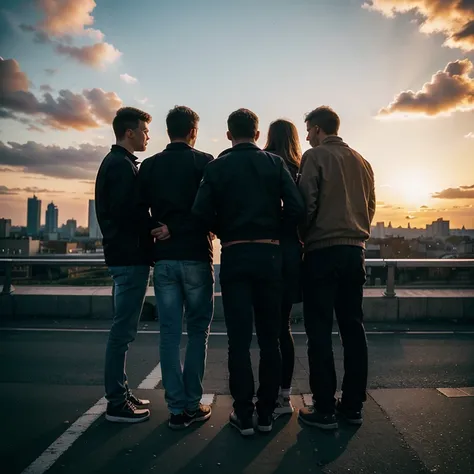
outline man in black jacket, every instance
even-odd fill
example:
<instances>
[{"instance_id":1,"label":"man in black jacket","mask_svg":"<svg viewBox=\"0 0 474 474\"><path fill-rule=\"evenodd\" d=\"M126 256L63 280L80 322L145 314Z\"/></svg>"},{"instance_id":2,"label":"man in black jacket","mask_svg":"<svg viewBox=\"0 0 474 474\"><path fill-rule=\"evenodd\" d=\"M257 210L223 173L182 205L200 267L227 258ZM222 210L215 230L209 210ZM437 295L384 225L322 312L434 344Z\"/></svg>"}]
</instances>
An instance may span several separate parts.
<instances>
[{"instance_id":1,"label":"man in black jacket","mask_svg":"<svg viewBox=\"0 0 474 474\"><path fill-rule=\"evenodd\" d=\"M303 211L303 204L295 184L281 157L261 150L255 143L259 139L258 116L246 109L240 109L229 115L227 137L234 145L207 166L192 211L220 238L222 245L220 280L229 347L228 359L230 390L234 400L234 410L230 415L230 421L244 436L254 434L252 418L254 410L254 382L249 351L252 337L254 315L260 354L258 401L256 406L258 417L257 428L261 431L272 431L272 415L278 395L281 370L281 359L278 341L280 323L282 264L279 243L282 221L295 226Z\"/></svg>"},{"instance_id":2,"label":"man in black jacket","mask_svg":"<svg viewBox=\"0 0 474 474\"><path fill-rule=\"evenodd\" d=\"M107 345L105 367L105 390L108 403L106 417L108 421L133 423L143 421L150 417L149 401L139 399L132 394L128 386L125 368L126 356L129 345L135 338L149 280L151 257L150 217L147 208L139 203L137 158L133 154L137 151L145 151L149 137L148 125L152 119L150 115L138 109L127 107L119 109L112 123L117 142L101 163L96 180L95 191L95 200L98 222L102 233L105 260L113 279L114 318Z\"/></svg>"},{"instance_id":3,"label":"man in black jacket","mask_svg":"<svg viewBox=\"0 0 474 474\"><path fill-rule=\"evenodd\" d=\"M206 421L211 415L211 407L200 403L203 391L202 383L205 367L209 330L213 314L213 293L214 281L212 257L212 244L209 232L196 222L191 210L205 167L214 157L194 149L197 136L199 116L188 107L178 106L170 111L166 119L167 131L171 142L164 151L144 161L140 169L139 178L142 199L151 210L154 229L153 234L156 238L153 253L155 263L154 274L154 285L160 325L160 358L165 397L170 413L168 425L172 429L182 429L197 421ZM180 362L180 343L182 331L183 306L187 323L188 341L183 369Z\"/></svg>"}]
</instances>

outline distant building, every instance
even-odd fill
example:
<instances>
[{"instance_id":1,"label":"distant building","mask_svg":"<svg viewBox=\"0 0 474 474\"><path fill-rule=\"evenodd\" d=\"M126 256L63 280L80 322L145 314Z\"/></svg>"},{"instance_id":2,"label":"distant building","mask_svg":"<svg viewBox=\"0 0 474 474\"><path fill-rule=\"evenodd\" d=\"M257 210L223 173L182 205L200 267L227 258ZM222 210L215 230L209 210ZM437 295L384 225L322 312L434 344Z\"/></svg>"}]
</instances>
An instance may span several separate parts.
<instances>
[{"instance_id":1,"label":"distant building","mask_svg":"<svg viewBox=\"0 0 474 474\"><path fill-rule=\"evenodd\" d=\"M76 253L78 246L77 242L60 241L56 240L42 242L41 253L52 254L63 254Z\"/></svg>"},{"instance_id":2,"label":"distant building","mask_svg":"<svg viewBox=\"0 0 474 474\"><path fill-rule=\"evenodd\" d=\"M98 224L95 207L95 200L89 200L88 219L89 238L99 239L103 238Z\"/></svg>"},{"instance_id":3,"label":"distant building","mask_svg":"<svg viewBox=\"0 0 474 474\"><path fill-rule=\"evenodd\" d=\"M77 221L74 219L68 219L66 223L65 230L66 230L65 235L65 237L69 239L73 239L75 236L77 228Z\"/></svg>"},{"instance_id":4,"label":"distant building","mask_svg":"<svg viewBox=\"0 0 474 474\"><path fill-rule=\"evenodd\" d=\"M39 252L40 244L40 240L34 240L30 237L25 238L17 239L4 239L0 240L0 255L4 256L9 255L15 255L29 257L27 256L35 255Z\"/></svg>"},{"instance_id":5,"label":"distant building","mask_svg":"<svg viewBox=\"0 0 474 474\"><path fill-rule=\"evenodd\" d=\"M47 207L45 215L45 234L49 234L58 232L58 208L52 201Z\"/></svg>"},{"instance_id":6,"label":"distant building","mask_svg":"<svg viewBox=\"0 0 474 474\"><path fill-rule=\"evenodd\" d=\"M0 218L0 238L6 238L10 237L11 229L11 219Z\"/></svg>"},{"instance_id":7,"label":"distant building","mask_svg":"<svg viewBox=\"0 0 474 474\"><path fill-rule=\"evenodd\" d=\"M426 237L436 238L437 237L444 238L450 236L450 221L443 220L443 218L440 218L434 221L426 226Z\"/></svg>"},{"instance_id":8,"label":"distant building","mask_svg":"<svg viewBox=\"0 0 474 474\"><path fill-rule=\"evenodd\" d=\"M383 239L385 238L385 227L384 222L377 222L374 230L372 234L374 235L372 235L374 238Z\"/></svg>"},{"instance_id":9,"label":"distant building","mask_svg":"<svg viewBox=\"0 0 474 474\"><path fill-rule=\"evenodd\" d=\"M36 237L39 235L41 219L41 201L35 195L31 198L28 198L27 207L27 232L28 236Z\"/></svg>"}]
</instances>

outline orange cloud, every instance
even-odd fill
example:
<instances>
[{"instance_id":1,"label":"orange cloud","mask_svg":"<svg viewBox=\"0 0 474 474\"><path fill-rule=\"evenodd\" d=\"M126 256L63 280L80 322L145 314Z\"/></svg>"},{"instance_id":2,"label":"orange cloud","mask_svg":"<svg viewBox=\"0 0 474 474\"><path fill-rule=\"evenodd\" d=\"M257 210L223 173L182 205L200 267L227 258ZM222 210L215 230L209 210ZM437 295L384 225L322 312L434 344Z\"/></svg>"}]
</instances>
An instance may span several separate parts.
<instances>
[{"instance_id":1,"label":"orange cloud","mask_svg":"<svg viewBox=\"0 0 474 474\"><path fill-rule=\"evenodd\" d=\"M457 188L449 188L433 194L433 198L446 199L474 199L474 185L469 186L461 186Z\"/></svg>"},{"instance_id":2,"label":"orange cloud","mask_svg":"<svg viewBox=\"0 0 474 474\"><path fill-rule=\"evenodd\" d=\"M470 60L466 59L448 63L444 71L439 71L433 75L431 81L424 84L421 90L416 92L410 90L402 92L396 96L392 102L385 108L379 110L379 116L384 116L397 113L408 114L419 114L429 116L433 116L444 113L450 113L454 111L465 111L474 110L474 79L469 76L474 67Z\"/></svg>"},{"instance_id":3,"label":"orange cloud","mask_svg":"<svg viewBox=\"0 0 474 474\"><path fill-rule=\"evenodd\" d=\"M73 34L78 35L87 34L86 26L91 26L94 22L94 18L91 13L96 6L95 0L39 0L39 6L43 11L45 16L39 25L42 30L52 36L61 36Z\"/></svg>"},{"instance_id":4,"label":"orange cloud","mask_svg":"<svg viewBox=\"0 0 474 474\"><path fill-rule=\"evenodd\" d=\"M84 64L94 67L100 67L107 63L111 63L120 57L122 53L119 51L112 45L108 43L97 43L90 46L77 47L60 44L56 45L56 51L60 54L68 56Z\"/></svg>"},{"instance_id":5,"label":"orange cloud","mask_svg":"<svg viewBox=\"0 0 474 474\"><path fill-rule=\"evenodd\" d=\"M29 80L25 73L21 71L19 63L13 59L4 60L0 59L0 118L17 120L23 123L30 124L29 120L22 117L17 117L15 113L39 117L39 124L61 130L73 129L82 130L99 127L104 123L110 124L116 111L122 106L122 102L118 95L113 92L106 92L98 88L86 90L78 94L66 89L60 90L55 99L49 92L44 93L42 98L38 99L33 93L28 90Z\"/></svg>"},{"instance_id":6,"label":"orange cloud","mask_svg":"<svg viewBox=\"0 0 474 474\"><path fill-rule=\"evenodd\" d=\"M55 50L60 54L65 55L88 66L99 67L115 61L121 56L121 52L112 45L103 41L105 36L101 31L90 27L95 22L92 13L97 3L93 0L38 0L38 4L44 15L43 19L35 26L22 24L20 28L24 31L34 33L34 43L49 43L55 46ZM72 45L73 36L86 36L97 41L95 44L78 47Z\"/></svg>"},{"instance_id":7,"label":"orange cloud","mask_svg":"<svg viewBox=\"0 0 474 474\"><path fill-rule=\"evenodd\" d=\"M469 0L371 0L364 3L363 8L379 12L390 18L394 17L396 13L402 14L411 12L416 13L419 19L420 31L427 34L440 33L444 34L446 38L444 45L453 48L458 48L468 51L474 51L474 3Z\"/></svg>"}]
</instances>

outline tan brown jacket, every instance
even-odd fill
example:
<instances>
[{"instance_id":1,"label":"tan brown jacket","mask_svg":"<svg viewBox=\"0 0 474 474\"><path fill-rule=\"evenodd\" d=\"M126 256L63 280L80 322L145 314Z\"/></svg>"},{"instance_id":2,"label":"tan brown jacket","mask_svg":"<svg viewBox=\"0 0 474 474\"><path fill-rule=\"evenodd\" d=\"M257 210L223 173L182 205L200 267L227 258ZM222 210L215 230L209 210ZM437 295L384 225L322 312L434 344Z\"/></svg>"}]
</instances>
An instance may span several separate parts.
<instances>
[{"instance_id":1,"label":"tan brown jacket","mask_svg":"<svg viewBox=\"0 0 474 474\"><path fill-rule=\"evenodd\" d=\"M322 141L321 145L304 152L300 169L299 188L306 204L306 218L300 227L300 236L304 243L305 252L336 245L355 245L365 248L365 241L370 237L370 227L375 211L376 205L374 183L374 175L370 164L358 153L352 149L337 136L330 136Z\"/></svg>"}]
</instances>

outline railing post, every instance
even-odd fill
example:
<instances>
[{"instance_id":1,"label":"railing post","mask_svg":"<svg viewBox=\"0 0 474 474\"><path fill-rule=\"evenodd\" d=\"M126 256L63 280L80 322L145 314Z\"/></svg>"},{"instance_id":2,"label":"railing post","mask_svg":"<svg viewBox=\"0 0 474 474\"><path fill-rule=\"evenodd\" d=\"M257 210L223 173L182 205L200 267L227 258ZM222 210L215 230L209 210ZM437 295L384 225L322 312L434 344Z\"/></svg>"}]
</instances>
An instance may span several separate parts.
<instances>
[{"instance_id":1,"label":"railing post","mask_svg":"<svg viewBox=\"0 0 474 474\"><path fill-rule=\"evenodd\" d=\"M6 261L5 264L5 279L3 284L3 288L1 294L4 295L8 295L12 294L14 290L12 286L12 261Z\"/></svg>"},{"instance_id":2,"label":"railing post","mask_svg":"<svg viewBox=\"0 0 474 474\"><path fill-rule=\"evenodd\" d=\"M396 296L395 287L395 275L396 263L394 262L387 262L387 280L386 289L384 293L385 298L386 297L394 297Z\"/></svg>"}]
</instances>

